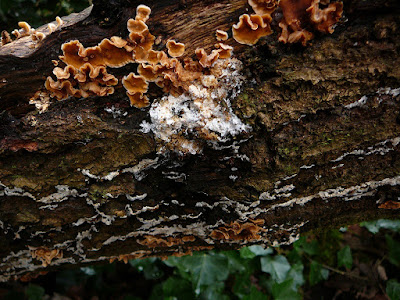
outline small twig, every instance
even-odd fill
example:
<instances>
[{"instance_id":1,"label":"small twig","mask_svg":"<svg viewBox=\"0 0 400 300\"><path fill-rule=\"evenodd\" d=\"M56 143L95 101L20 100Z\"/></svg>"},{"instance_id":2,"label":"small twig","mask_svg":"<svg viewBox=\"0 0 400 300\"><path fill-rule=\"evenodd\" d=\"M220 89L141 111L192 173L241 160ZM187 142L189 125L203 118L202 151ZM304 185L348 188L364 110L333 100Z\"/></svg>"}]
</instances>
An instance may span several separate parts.
<instances>
[{"instance_id":1,"label":"small twig","mask_svg":"<svg viewBox=\"0 0 400 300\"><path fill-rule=\"evenodd\" d=\"M342 271L335 268L334 268L322 263L320 263L322 267L323 267L331 271L339 274L343 276L352 277L361 280L365 281L369 281L369 279L365 277L363 277L349 273L349 272ZM310 261L314 261L309 256L305 255L305 257Z\"/></svg>"}]
</instances>

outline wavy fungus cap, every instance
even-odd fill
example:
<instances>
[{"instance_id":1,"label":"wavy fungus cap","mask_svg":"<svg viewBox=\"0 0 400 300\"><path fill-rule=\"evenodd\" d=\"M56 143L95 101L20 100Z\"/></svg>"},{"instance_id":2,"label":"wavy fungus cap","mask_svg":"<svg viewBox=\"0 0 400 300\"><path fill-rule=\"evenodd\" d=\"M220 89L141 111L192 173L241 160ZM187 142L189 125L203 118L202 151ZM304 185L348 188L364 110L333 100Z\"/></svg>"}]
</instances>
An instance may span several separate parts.
<instances>
[{"instance_id":1,"label":"wavy fungus cap","mask_svg":"<svg viewBox=\"0 0 400 300\"><path fill-rule=\"evenodd\" d=\"M179 57L183 55L185 50L185 46L183 43L179 43L174 40L168 40L166 44L166 46L168 50L168 54L172 57Z\"/></svg>"},{"instance_id":2,"label":"wavy fungus cap","mask_svg":"<svg viewBox=\"0 0 400 300\"><path fill-rule=\"evenodd\" d=\"M226 41L228 38L228 33L226 31L220 30L216 30L216 37L217 41Z\"/></svg>"},{"instance_id":3,"label":"wavy fungus cap","mask_svg":"<svg viewBox=\"0 0 400 300\"><path fill-rule=\"evenodd\" d=\"M146 22L148 20L151 13L151 8L145 5L141 4L142 5L137 6L136 13L136 20L140 20L144 22Z\"/></svg>"},{"instance_id":4,"label":"wavy fungus cap","mask_svg":"<svg viewBox=\"0 0 400 300\"><path fill-rule=\"evenodd\" d=\"M324 1L323 4L328 6L322 10L319 6L321 0L281 0L279 4L283 13L283 17L278 26L283 29L278 41L286 43L292 43L301 42L303 46L306 46L307 42L312 39L314 35L309 30L315 29L324 33L333 33L333 26L338 22L342 15L343 9L343 2L328 3L331 1Z\"/></svg>"},{"instance_id":5,"label":"wavy fungus cap","mask_svg":"<svg viewBox=\"0 0 400 300\"><path fill-rule=\"evenodd\" d=\"M310 19L318 31L325 33L333 33L334 31L333 27L340 19L342 15L343 11L343 2L337 2L331 3L324 9L320 9L319 6L320 0L314 0L311 5L307 10L311 15Z\"/></svg>"},{"instance_id":6,"label":"wavy fungus cap","mask_svg":"<svg viewBox=\"0 0 400 300\"><path fill-rule=\"evenodd\" d=\"M147 92L148 88L148 84L144 77L140 75L135 75L134 73L130 73L128 76L124 76L122 80L123 85L127 91L127 95L129 98L132 106L139 108L145 107L149 105L149 101L147 97L143 95Z\"/></svg>"},{"instance_id":7,"label":"wavy fungus cap","mask_svg":"<svg viewBox=\"0 0 400 300\"><path fill-rule=\"evenodd\" d=\"M75 66L73 67L79 68L85 64L88 63L94 66L101 66L120 67L134 61L132 57L132 53L125 49L120 40L116 38L112 39L113 40L103 39L98 46L85 48L77 39L63 44L62 47L63 55L59 57L65 64Z\"/></svg>"},{"instance_id":8,"label":"wavy fungus cap","mask_svg":"<svg viewBox=\"0 0 400 300\"><path fill-rule=\"evenodd\" d=\"M271 14L277 7L279 2L279 0L248 0L249 5L252 7L256 14L261 15L267 14Z\"/></svg>"},{"instance_id":9,"label":"wavy fungus cap","mask_svg":"<svg viewBox=\"0 0 400 300\"><path fill-rule=\"evenodd\" d=\"M262 16L258 15L252 15L244 14L240 16L238 23L232 26L233 38L238 42L242 44L253 45L257 43L260 38L271 34L272 32L270 25L272 20L271 16L267 14Z\"/></svg>"}]
</instances>

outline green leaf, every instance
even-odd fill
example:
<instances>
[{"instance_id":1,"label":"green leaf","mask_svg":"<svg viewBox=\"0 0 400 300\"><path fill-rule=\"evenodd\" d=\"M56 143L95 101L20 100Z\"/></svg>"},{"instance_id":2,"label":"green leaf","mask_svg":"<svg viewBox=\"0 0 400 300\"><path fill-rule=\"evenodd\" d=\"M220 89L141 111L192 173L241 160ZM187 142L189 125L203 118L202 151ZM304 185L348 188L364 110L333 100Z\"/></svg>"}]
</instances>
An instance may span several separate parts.
<instances>
[{"instance_id":1,"label":"green leaf","mask_svg":"<svg viewBox=\"0 0 400 300\"><path fill-rule=\"evenodd\" d=\"M322 267L322 265L315 261L312 261L312 263L310 265L309 281L310 285L314 285L323 280L325 280L328 278L329 274L329 270L326 269Z\"/></svg>"},{"instance_id":2,"label":"green leaf","mask_svg":"<svg viewBox=\"0 0 400 300\"><path fill-rule=\"evenodd\" d=\"M164 297L163 293L163 289L162 284L158 284L154 286L151 292L151 294L149 298L149 300L165 300Z\"/></svg>"},{"instance_id":3,"label":"green leaf","mask_svg":"<svg viewBox=\"0 0 400 300\"><path fill-rule=\"evenodd\" d=\"M129 264L137 269L138 271L143 272L145 279L149 280L153 280L161 278L164 274L164 273L159 267L157 263L160 260L157 258L151 257L153 258L148 258L140 260L141 259L131 260L130 259Z\"/></svg>"},{"instance_id":4,"label":"green leaf","mask_svg":"<svg viewBox=\"0 0 400 300\"><path fill-rule=\"evenodd\" d=\"M235 277L235 283L233 287L233 292L239 299L243 299L244 296L250 293L250 290L252 285L250 279L250 275L248 274L240 274L236 276Z\"/></svg>"},{"instance_id":5,"label":"green leaf","mask_svg":"<svg viewBox=\"0 0 400 300\"><path fill-rule=\"evenodd\" d=\"M387 244L389 249L389 261L393 264L397 266L400 266L400 242L398 242L391 237L391 236L387 234L385 235Z\"/></svg>"},{"instance_id":6,"label":"green leaf","mask_svg":"<svg viewBox=\"0 0 400 300\"><path fill-rule=\"evenodd\" d=\"M293 289L293 279L289 279L280 283L276 283L272 284L272 294L275 300L301 300L302 298L298 291Z\"/></svg>"},{"instance_id":7,"label":"green leaf","mask_svg":"<svg viewBox=\"0 0 400 300\"><path fill-rule=\"evenodd\" d=\"M92 276L96 275L96 270L92 267L81 267L80 269L84 274L88 276Z\"/></svg>"},{"instance_id":8,"label":"green leaf","mask_svg":"<svg viewBox=\"0 0 400 300\"><path fill-rule=\"evenodd\" d=\"M262 257L261 260L261 267L262 271L270 274L273 280L278 282L279 283L284 281L286 277L287 274L291 268L289 263L285 257L281 255L277 255L273 257L266 256L268 257Z\"/></svg>"},{"instance_id":9,"label":"green leaf","mask_svg":"<svg viewBox=\"0 0 400 300\"><path fill-rule=\"evenodd\" d=\"M376 234L382 228L391 230L396 232L400 232L400 220L396 220L380 219L380 220L364 222L360 223L360 225L367 228L371 233Z\"/></svg>"},{"instance_id":10,"label":"green leaf","mask_svg":"<svg viewBox=\"0 0 400 300\"><path fill-rule=\"evenodd\" d=\"M242 298L244 300L263 300L267 299L267 295L265 294L260 291L253 285L251 288L250 293Z\"/></svg>"},{"instance_id":11,"label":"green leaf","mask_svg":"<svg viewBox=\"0 0 400 300\"><path fill-rule=\"evenodd\" d=\"M222 300L230 300L230 299L227 295L223 294L224 286L224 282L218 282L214 284L209 286L205 289L202 292L199 297L200 300L211 300L215 299Z\"/></svg>"},{"instance_id":12,"label":"green leaf","mask_svg":"<svg viewBox=\"0 0 400 300\"><path fill-rule=\"evenodd\" d=\"M302 259L301 255L297 249L295 248L293 248L286 256L290 263L295 264L300 263L300 264L302 263Z\"/></svg>"},{"instance_id":13,"label":"green leaf","mask_svg":"<svg viewBox=\"0 0 400 300\"><path fill-rule=\"evenodd\" d=\"M292 265L290 270L287 275L287 279L291 279L293 280L293 284L294 290L296 290L301 286L303 285L305 281L304 279L303 272L304 268L303 264L299 263Z\"/></svg>"},{"instance_id":14,"label":"green leaf","mask_svg":"<svg viewBox=\"0 0 400 300\"><path fill-rule=\"evenodd\" d=\"M353 262L351 250L349 246L348 245L346 246L337 252L338 267L344 266L348 269L350 269L352 266Z\"/></svg>"},{"instance_id":15,"label":"green leaf","mask_svg":"<svg viewBox=\"0 0 400 300\"><path fill-rule=\"evenodd\" d=\"M182 272L189 272L191 276L192 285L195 290L195 294L198 295L202 292L203 288L204 287L215 284L218 281L223 281L228 277L229 273L229 262L227 258L222 254L218 254L212 253L208 254L204 253L200 253L192 256L187 256L179 258L178 260L172 257L167 260L167 265L179 267L178 268Z\"/></svg>"},{"instance_id":16,"label":"green leaf","mask_svg":"<svg viewBox=\"0 0 400 300\"><path fill-rule=\"evenodd\" d=\"M228 260L229 262L229 273L233 273L237 272L242 273L248 270L249 268L249 262L247 259L243 259L239 253L240 252L236 251L232 250L233 251L224 251L223 253Z\"/></svg>"},{"instance_id":17,"label":"green leaf","mask_svg":"<svg viewBox=\"0 0 400 300\"><path fill-rule=\"evenodd\" d=\"M42 300L45 294L45 289L37 285L31 284L29 284L26 289L25 292L25 293L29 300Z\"/></svg>"},{"instance_id":18,"label":"green leaf","mask_svg":"<svg viewBox=\"0 0 400 300\"><path fill-rule=\"evenodd\" d=\"M249 247L244 247L240 249L240 256L243 258L247 259L251 259L257 256L256 254L249 249Z\"/></svg>"},{"instance_id":19,"label":"green leaf","mask_svg":"<svg viewBox=\"0 0 400 300\"><path fill-rule=\"evenodd\" d=\"M294 248L301 253L302 251L311 256L315 255L319 253L319 246L317 241L315 240L310 241L312 242L307 242L307 237L303 237L305 236L301 237L294 243Z\"/></svg>"},{"instance_id":20,"label":"green leaf","mask_svg":"<svg viewBox=\"0 0 400 300\"><path fill-rule=\"evenodd\" d=\"M159 258L152 257L151 258L139 259L129 260L129 264L134 267L138 269L138 271L143 271L144 267L150 265L154 264L158 259Z\"/></svg>"},{"instance_id":21,"label":"green leaf","mask_svg":"<svg viewBox=\"0 0 400 300\"><path fill-rule=\"evenodd\" d=\"M391 279L387 282L386 287L386 293L388 297L392 300L399 300L400 298L400 283L398 283L396 279Z\"/></svg>"},{"instance_id":22,"label":"green leaf","mask_svg":"<svg viewBox=\"0 0 400 300\"><path fill-rule=\"evenodd\" d=\"M162 285L164 297L175 297L176 299L183 300L191 300L195 298L190 282L186 280L177 277L171 276Z\"/></svg>"},{"instance_id":23,"label":"green leaf","mask_svg":"<svg viewBox=\"0 0 400 300\"><path fill-rule=\"evenodd\" d=\"M273 253L273 249L270 247L266 249L259 245L254 245L247 247L242 247L244 248L240 249L240 255L242 258L251 259L257 256L265 256Z\"/></svg>"}]
</instances>

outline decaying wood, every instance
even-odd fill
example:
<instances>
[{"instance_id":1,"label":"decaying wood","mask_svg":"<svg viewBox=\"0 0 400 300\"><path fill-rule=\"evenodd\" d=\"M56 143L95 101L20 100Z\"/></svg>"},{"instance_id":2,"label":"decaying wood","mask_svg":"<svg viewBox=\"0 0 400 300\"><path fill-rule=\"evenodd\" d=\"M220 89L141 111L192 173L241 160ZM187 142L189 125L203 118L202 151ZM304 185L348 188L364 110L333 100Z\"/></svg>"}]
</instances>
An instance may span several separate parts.
<instances>
[{"instance_id":1,"label":"decaying wood","mask_svg":"<svg viewBox=\"0 0 400 300\"><path fill-rule=\"evenodd\" d=\"M16 278L27 272L38 272L67 264L80 264L153 256L178 255L208 248L233 249L251 243L277 245L293 243L300 232L341 226L365 220L399 216L395 205L383 205L387 200L397 204L400 187L400 89L400 27L399 4L395 1L344 1L344 17L332 35L318 35L308 47L278 44L276 31L253 47L240 45L230 38L227 42L234 47L234 55L243 62L246 79L241 93L232 104L235 112L253 130L216 147L206 147L200 155L157 154L157 144L152 135L140 132L140 124L148 118L148 110L132 109L122 87L109 97L52 101L47 111L40 113L29 100L51 73L63 42L78 38L85 46L92 46L114 35L126 37L126 21L134 15L138 1L100 1L82 13L69 16L61 29L46 37L38 47L29 47L32 43L27 36L0 48L0 281ZM209 51L215 43L215 29L228 30L249 7L246 0L216 1L146 1L152 10L148 28L159 39L158 48L163 50L169 37L185 44L190 55L199 46ZM137 68L135 64L112 71L119 78ZM155 89L149 94L153 101L162 94Z\"/></svg>"}]
</instances>

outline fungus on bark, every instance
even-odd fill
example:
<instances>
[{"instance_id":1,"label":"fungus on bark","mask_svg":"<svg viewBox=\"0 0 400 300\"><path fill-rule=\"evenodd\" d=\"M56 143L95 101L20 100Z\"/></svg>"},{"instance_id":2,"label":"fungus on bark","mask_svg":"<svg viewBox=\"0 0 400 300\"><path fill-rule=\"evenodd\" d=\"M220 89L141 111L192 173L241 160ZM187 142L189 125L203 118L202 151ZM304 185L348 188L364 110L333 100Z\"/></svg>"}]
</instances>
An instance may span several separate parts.
<instances>
[{"instance_id":1,"label":"fungus on bark","mask_svg":"<svg viewBox=\"0 0 400 300\"><path fill-rule=\"evenodd\" d=\"M261 15L270 14L277 8L279 1L280 0L248 0L249 5L250 5L257 15Z\"/></svg>"},{"instance_id":2,"label":"fungus on bark","mask_svg":"<svg viewBox=\"0 0 400 300\"><path fill-rule=\"evenodd\" d=\"M261 223L253 222L247 222L242 224L236 221L226 226L222 226L217 228L212 231L210 235L213 239L220 240L244 241L251 241L258 240L262 237L258 234L266 230L262 229L264 228L257 226Z\"/></svg>"},{"instance_id":3,"label":"fungus on bark","mask_svg":"<svg viewBox=\"0 0 400 300\"><path fill-rule=\"evenodd\" d=\"M127 96L129 97L131 104L132 105L138 108L140 108L145 107L149 105L149 101L147 97L143 95L147 92L148 88L148 84L145 79L145 78L139 75L135 75L134 73L130 73L127 77L126 75L122 80L122 83L125 88L127 91Z\"/></svg>"},{"instance_id":4,"label":"fungus on bark","mask_svg":"<svg viewBox=\"0 0 400 300\"><path fill-rule=\"evenodd\" d=\"M279 24L282 31L279 37L279 41L286 43L295 43L300 42L304 46L306 46L308 41L312 39L314 35L308 28L314 28L319 31L325 33L333 33L333 26L340 20L343 10L343 3L341 2L330 3L325 9L320 9L319 6L320 0L303 0L299 1L291 0L281 0L279 4L283 13L283 17Z\"/></svg>"},{"instance_id":5,"label":"fungus on bark","mask_svg":"<svg viewBox=\"0 0 400 300\"><path fill-rule=\"evenodd\" d=\"M191 242L195 240L195 238L191 236L185 236L181 238L167 237L166 238L149 235L145 235L144 240L138 240L137 242L141 245L147 246L149 248L166 247L170 247L178 245L181 245L187 242Z\"/></svg>"},{"instance_id":6,"label":"fungus on bark","mask_svg":"<svg viewBox=\"0 0 400 300\"><path fill-rule=\"evenodd\" d=\"M46 247L39 247L37 248L33 247L29 247L31 254L32 258L36 258L42 262L42 266L45 267L51 264L52 260L55 258L62 258L63 254L62 250L58 249L55 249L51 250Z\"/></svg>"},{"instance_id":7,"label":"fungus on bark","mask_svg":"<svg viewBox=\"0 0 400 300\"><path fill-rule=\"evenodd\" d=\"M5 30L4 29L1 33L1 45L4 45L11 42L12 40L10 34Z\"/></svg>"},{"instance_id":8,"label":"fungus on bark","mask_svg":"<svg viewBox=\"0 0 400 300\"><path fill-rule=\"evenodd\" d=\"M179 57L183 55L185 50L185 46L183 43L179 43L173 40L168 40L166 44L166 46L168 50L168 54L172 57Z\"/></svg>"},{"instance_id":9,"label":"fungus on bark","mask_svg":"<svg viewBox=\"0 0 400 300\"><path fill-rule=\"evenodd\" d=\"M260 38L271 34L272 32L270 25L272 20L271 15L267 14L261 16L259 15L252 15L244 14L240 16L238 23L232 26L233 38L238 42L242 44L253 45L257 43Z\"/></svg>"},{"instance_id":10,"label":"fungus on bark","mask_svg":"<svg viewBox=\"0 0 400 300\"><path fill-rule=\"evenodd\" d=\"M310 19L316 29L321 32L326 33L333 33L334 31L333 27L340 19L342 15L343 11L343 2L337 2L331 3L324 9L320 9L319 6L320 0L313 0L310 7L306 10L311 14Z\"/></svg>"},{"instance_id":11,"label":"fungus on bark","mask_svg":"<svg viewBox=\"0 0 400 300\"><path fill-rule=\"evenodd\" d=\"M228 33L226 31L220 30L216 30L216 37L217 41L226 41L228 38Z\"/></svg>"},{"instance_id":12,"label":"fungus on bark","mask_svg":"<svg viewBox=\"0 0 400 300\"><path fill-rule=\"evenodd\" d=\"M208 56L207 53L203 48L198 48L195 50L195 54L196 54L200 64L203 68L207 68L212 67L214 63L218 60L219 56L219 51L217 50L212 50L210 54Z\"/></svg>"}]
</instances>

